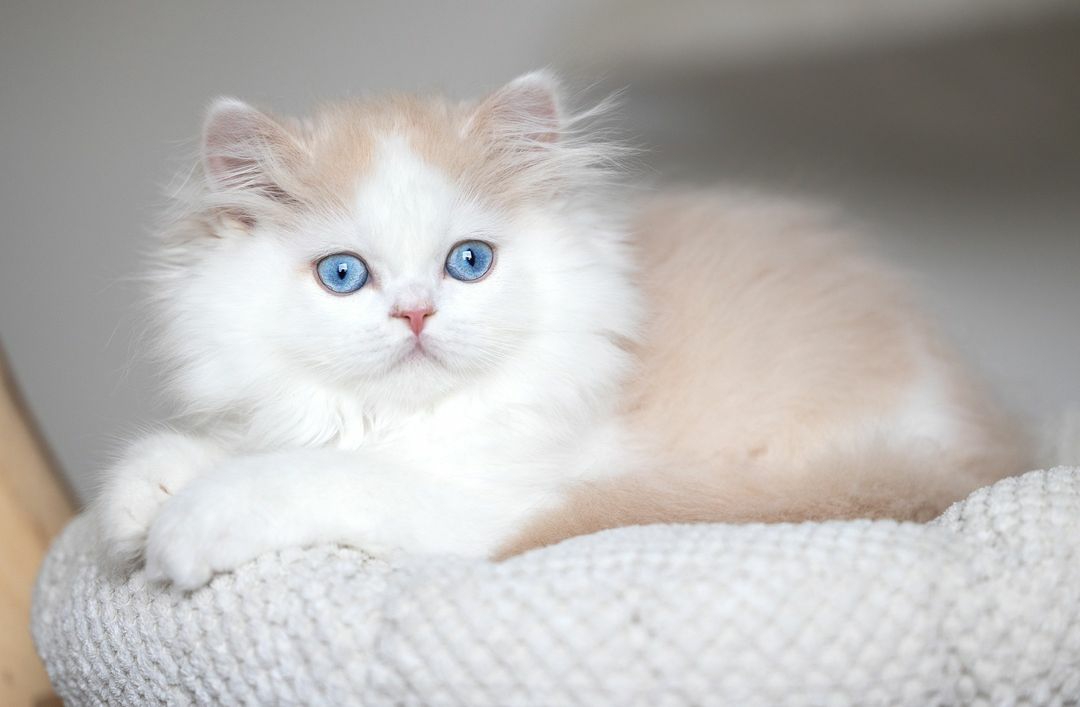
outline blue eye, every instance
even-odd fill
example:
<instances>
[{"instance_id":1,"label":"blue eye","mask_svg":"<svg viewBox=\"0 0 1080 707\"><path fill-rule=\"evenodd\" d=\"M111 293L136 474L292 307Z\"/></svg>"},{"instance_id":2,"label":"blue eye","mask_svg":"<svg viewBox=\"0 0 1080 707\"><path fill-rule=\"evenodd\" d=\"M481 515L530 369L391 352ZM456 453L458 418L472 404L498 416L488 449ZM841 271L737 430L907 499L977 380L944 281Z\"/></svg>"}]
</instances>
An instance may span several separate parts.
<instances>
[{"instance_id":1,"label":"blue eye","mask_svg":"<svg viewBox=\"0 0 1080 707\"><path fill-rule=\"evenodd\" d=\"M445 267L447 273L452 277L461 281L474 281L483 277L491 268L494 256L492 247L488 244L481 241L466 241L455 246L448 255Z\"/></svg>"},{"instance_id":2,"label":"blue eye","mask_svg":"<svg viewBox=\"0 0 1080 707\"><path fill-rule=\"evenodd\" d=\"M368 271L364 262L356 256L345 253L340 253L327 256L318 261L316 270L320 280L330 291L341 294L348 294L356 291L363 287L368 278Z\"/></svg>"}]
</instances>

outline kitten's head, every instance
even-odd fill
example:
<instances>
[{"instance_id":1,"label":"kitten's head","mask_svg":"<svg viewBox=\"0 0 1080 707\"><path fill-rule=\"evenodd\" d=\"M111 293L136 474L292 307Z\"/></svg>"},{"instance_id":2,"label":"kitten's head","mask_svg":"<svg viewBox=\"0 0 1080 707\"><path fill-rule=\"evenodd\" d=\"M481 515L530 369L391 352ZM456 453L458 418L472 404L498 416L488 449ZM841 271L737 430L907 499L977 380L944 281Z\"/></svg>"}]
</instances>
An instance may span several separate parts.
<instances>
[{"instance_id":1,"label":"kitten's head","mask_svg":"<svg viewBox=\"0 0 1080 707\"><path fill-rule=\"evenodd\" d=\"M611 181L613 148L576 131L576 119L564 112L556 81L546 72L523 76L479 102L463 104L403 97L329 104L305 121L275 119L239 101L224 99L212 105L204 127L201 164L178 197L178 215L166 234L157 287L163 311L166 351L176 362L181 395L195 409L220 410L292 396L330 393L357 401L365 409L413 409L454 393L535 386L562 387L581 396L623 369L619 343L633 333L638 301L621 232L600 195Z\"/></svg>"}]
</instances>

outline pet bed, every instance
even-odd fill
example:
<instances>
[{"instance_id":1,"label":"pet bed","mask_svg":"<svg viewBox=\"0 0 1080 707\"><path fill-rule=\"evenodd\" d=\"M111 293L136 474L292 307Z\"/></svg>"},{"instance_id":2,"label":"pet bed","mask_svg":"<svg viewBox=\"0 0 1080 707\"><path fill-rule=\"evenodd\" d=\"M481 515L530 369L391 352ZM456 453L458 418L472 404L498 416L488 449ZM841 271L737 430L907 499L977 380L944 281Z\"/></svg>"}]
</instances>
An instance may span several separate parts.
<instances>
[{"instance_id":1,"label":"pet bed","mask_svg":"<svg viewBox=\"0 0 1080 707\"><path fill-rule=\"evenodd\" d=\"M1080 687L1080 469L1061 467L1008 479L976 492L928 525L867 521L766 525L661 525L618 529L581 537L498 564L442 557L379 561L355 550L330 545L270 554L187 595L145 583L142 573L121 577L98 566L86 516L75 520L52 547L38 579L33 614L34 636L56 691L70 705L108 704L499 705L949 705L1078 705Z\"/></svg>"}]
</instances>

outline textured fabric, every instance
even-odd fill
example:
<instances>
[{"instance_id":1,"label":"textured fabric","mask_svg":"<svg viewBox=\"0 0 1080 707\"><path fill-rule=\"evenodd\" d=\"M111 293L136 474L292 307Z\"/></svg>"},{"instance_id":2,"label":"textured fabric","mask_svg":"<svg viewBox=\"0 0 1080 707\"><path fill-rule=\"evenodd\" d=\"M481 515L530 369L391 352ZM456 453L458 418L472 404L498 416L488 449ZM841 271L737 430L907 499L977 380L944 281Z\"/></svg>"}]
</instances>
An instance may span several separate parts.
<instances>
[{"instance_id":1,"label":"textured fabric","mask_svg":"<svg viewBox=\"0 0 1080 707\"><path fill-rule=\"evenodd\" d=\"M358 551L330 546L271 554L186 596L144 584L142 576L120 577L103 572L96 562L85 517L74 521L52 548L39 578L33 617L35 638L58 694L70 705L108 704L502 705L791 705L1078 704L1080 692L1080 468L1024 474L978 491L929 525L863 521L770 525L635 526L575 539L498 564L447 558L411 558L392 563L373 560Z\"/></svg>"}]
</instances>

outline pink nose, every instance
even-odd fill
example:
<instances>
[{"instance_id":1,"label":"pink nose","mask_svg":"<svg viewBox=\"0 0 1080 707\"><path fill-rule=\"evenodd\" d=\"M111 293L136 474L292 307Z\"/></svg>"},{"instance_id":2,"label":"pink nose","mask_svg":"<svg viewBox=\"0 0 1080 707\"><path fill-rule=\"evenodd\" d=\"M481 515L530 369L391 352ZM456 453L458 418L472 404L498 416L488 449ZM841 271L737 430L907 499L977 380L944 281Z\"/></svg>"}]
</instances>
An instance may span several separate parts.
<instances>
[{"instance_id":1,"label":"pink nose","mask_svg":"<svg viewBox=\"0 0 1080 707\"><path fill-rule=\"evenodd\" d=\"M413 333L418 336L421 332L424 326L427 317L434 314L435 310L432 307L428 306L422 308L407 310L408 311L396 310L392 312L392 316L408 320L408 324Z\"/></svg>"}]
</instances>

